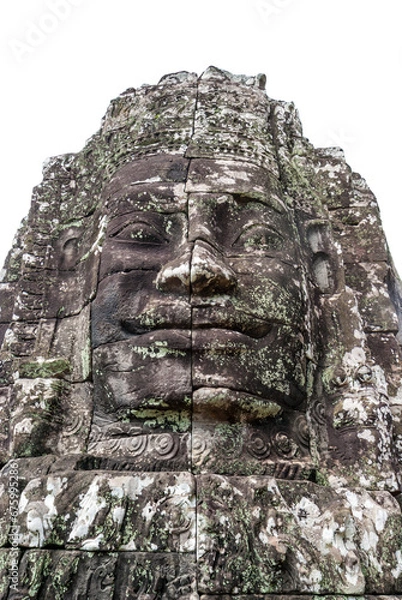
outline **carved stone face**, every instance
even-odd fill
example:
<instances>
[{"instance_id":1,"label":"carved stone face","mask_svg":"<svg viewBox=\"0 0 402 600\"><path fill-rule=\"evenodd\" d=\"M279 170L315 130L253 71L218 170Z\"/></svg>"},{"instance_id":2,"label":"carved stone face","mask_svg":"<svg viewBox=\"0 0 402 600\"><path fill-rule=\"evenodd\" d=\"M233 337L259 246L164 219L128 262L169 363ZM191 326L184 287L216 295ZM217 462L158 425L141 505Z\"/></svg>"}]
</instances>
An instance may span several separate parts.
<instances>
[{"instance_id":1,"label":"carved stone face","mask_svg":"<svg viewBox=\"0 0 402 600\"><path fill-rule=\"evenodd\" d=\"M202 181L185 159L154 157L125 165L111 180L105 193L109 214L109 221L103 246L98 291L92 311L95 383L97 387L96 403L103 414L114 413L120 418L136 415L143 409L175 409L187 407L193 392L205 402L219 389L233 392L232 407L239 397L246 399L251 408L255 399L268 405L295 407L303 401L304 369L302 329L304 318L295 233L289 213L275 193L259 193L254 173L243 163L208 161L209 175ZM233 193L236 178L251 186L249 193Z\"/></svg>"},{"instance_id":2,"label":"carved stone face","mask_svg":"<svg viewBox=\"0 0 402 600\"><path fill-rule=\"evenodd\" d=\"M50 160L42 184L35 189L33 206L8 259L7 273L0 285L0 336L4 333L0 364L0 514L1 598L121 598L242 599L357 596L402 593L401 533L402 361L395 333L402 304L395 271L389 261L374 197L360 176L352 173L337 149L316 149L304 138L294 105L269 99L262 90L264 77L233 76L212 67L201 76L176 72L155 85L128 91L112 102L100 130L80 153Z\"/></svg>"}]
</instances>

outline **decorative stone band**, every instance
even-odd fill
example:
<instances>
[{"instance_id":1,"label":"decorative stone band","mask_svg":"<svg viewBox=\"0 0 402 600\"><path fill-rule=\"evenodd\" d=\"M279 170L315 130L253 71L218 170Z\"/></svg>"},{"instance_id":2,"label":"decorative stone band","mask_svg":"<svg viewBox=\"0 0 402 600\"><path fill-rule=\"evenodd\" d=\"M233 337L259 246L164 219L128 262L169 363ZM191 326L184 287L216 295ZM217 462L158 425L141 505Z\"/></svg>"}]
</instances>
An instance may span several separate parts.
<instances>
[{"instance_id":1,"label":"decorative stone band","mask_svg":"<svg viewBox=\"0 0 402 600\"><path fill-rule=\"evenodd\" d=\"M164 78L155 86L143 86L137 90L129 90L111 103L102 124L100 144L105 146L104 153L107 172L109 176L125 163L142 156L168 153L193 158L202 158L241 159L265 168L278 178L278 173L275 148L269 132L270 102L264 91L264 77L238 77L211 67L204 72L198 80L193 73L182 73Z\"/></svg>"},{"instance_id":2,"label":"decorative stone band","mask_svg":"<svg viewBox=\"0 0 402 600\"><path fill-rule=\"evenodd\" d=\"M400 544L401 510L396 500L387 492L370 492L359 489L329 489L307 482L278 481L268 477L232 477L213 475L192 476L188 473L144 473L133 475L99 471L95 473L68 471L31 480L22 492L19 504L20 545L38 550L26 552L20 564L22 583L27 586L29 597L34 597L36 578L48 587L65 584L73 589L89 560L95 576L102 563L106 560L108 587L127 589L126 570L135 572L130 584L150 593L156 584L155 564L171 565L171 586L184 568L182 585L189 586L189 592L170 597L193 598L196 576L194 567L195 551L198 559L198 593L254 598L253 594L303 593L360 595L381 593L388 594L402 593L402 569ZM1 531L1 543L6 546L10 530L10 517L5 507ZM51 564L56 569L59 562L64 564L62 580L46 578ZM137 569L144 560L149 566L145 582ZM117 555L123 556L123 575L117 575ZM7 563L10 549L2 552L3 565ZM197 486L197 515L194 494ZM33 560L36 569L30 569Z\"/></svg>"}]
</instances>

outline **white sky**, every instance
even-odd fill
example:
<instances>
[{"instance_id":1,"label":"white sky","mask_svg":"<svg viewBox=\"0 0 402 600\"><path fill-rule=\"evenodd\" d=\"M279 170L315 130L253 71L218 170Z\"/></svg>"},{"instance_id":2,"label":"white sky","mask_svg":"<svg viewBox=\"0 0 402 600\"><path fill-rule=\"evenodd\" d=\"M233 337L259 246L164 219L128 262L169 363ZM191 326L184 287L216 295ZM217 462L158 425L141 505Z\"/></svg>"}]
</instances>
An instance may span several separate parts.
<instances>
[{"instance_id":1,"label":"white sky","mask_svg":"<svg viewBox=\"0 0 402 600\"><path fill-rule=\"evenodd\" d=\"M233 72L253 75L263 71L267 76L267 93L272 98L294 101L300 112L305 134L315 146L342 146L351 167L365 177L378 199L387 236L398 270L402 275L402 228L400 222L402 195L400 183L402 124L401 113L402 35L402 0L197 0L2 0L0 7L1 73L2 92L0 102L2 121L1 167L2 183L0 230L0 263L4 260L20 221L28 211L32 187L41 181L41 165L48 156L79 151L87 138L96 132L110 100L129 87L137 87L143 83L156 83L163 74L180 70L201 72L211 64Z\"/></svg>"}]
</instances>

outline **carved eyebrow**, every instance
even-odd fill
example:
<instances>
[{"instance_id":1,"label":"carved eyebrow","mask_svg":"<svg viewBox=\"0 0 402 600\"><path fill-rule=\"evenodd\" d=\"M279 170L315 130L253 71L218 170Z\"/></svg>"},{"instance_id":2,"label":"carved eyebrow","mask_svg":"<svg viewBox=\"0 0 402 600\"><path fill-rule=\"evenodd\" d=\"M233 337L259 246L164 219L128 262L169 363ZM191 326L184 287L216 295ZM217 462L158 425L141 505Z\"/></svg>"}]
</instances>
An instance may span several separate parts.
<instances>
[{"instance_id":1,"label":"carved eyebrow","mask_svg":"<svg viewBox=\"0 0 402 600\"><path fill-rule=\"evenodd\" d=\"M254 230L262 230L267 232L275 238L282 243L284 242L284 238L282 234L276 229L267 224L263 223L259 221L249 221L244 224L232 244L233 247L243 235L248 232L252 232Z\"/></svg>"},{"instance_id":2,"label":"carved eyebrow","mask_svg":"<svg viewBox=\"0 0 402 600\"><path fill-rule=\"evenodd\" d=\"M274 227L269 224L263 222L259 220L250 219L245 223L241 226L241 230L240 233L244 232L244 231L258 227L266 230L271 232L276 235L283 238L283 237L280 231L279 231Z\"/></svg>"},{"instance_id":3,"label":"carved eyebrow","mask_svg":"<svg viewBox=\"0 0 402 600\"><path fill-rule=\"evenodd\" d=\"M156 233L160 233L158 225L154 223L150 220L145 219L142 212L127 220L116 223L113 226L108 232L108 237L113 237L117 235L127 227L135 224L144 225L155 231Z\"/></svg>"},{"instance_id":4,"label":"carved eyebrow","mask_svg":"<svg viewBox=\"0 0 402 600\"><path fill-rule=\"evenodd\" d=\"M265 196L263 197L259 194L255 196L249 193L233 193L232 196L234 200L241 204L252 203L250 202L261 204L262 206L271 208L277 212L283 214L287 212L284 207L277 199L272 196Z\"/></svg>"}]
</instances>

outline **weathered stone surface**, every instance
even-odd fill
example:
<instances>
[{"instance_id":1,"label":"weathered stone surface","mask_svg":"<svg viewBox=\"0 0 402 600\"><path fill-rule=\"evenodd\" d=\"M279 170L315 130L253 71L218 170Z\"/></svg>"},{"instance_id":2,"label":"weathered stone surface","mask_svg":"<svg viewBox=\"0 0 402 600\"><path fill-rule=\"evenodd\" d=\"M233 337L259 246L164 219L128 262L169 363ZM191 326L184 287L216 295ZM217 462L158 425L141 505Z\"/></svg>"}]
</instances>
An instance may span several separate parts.
<instances>
[{"instance_id":1,"label":"weathered stone surface","mask_svg":"<svg viewBox=\"0 0 402 600\"><path fill-rule=\"evenodd\" d=\"M168 554L146 553L140 554L119 552L116 568L117 573L115 591L116 597L121 598L179 598L185 600L194 600L198 599L197 588L197 580L195 555L172 553Z\"/></svg>"},{"instance_id":2,"label":"weathered stone surface","mask_svg":"<svg viewBox=\"0 0 402 600\"><path fill-rule=\"evenodd\" d=\"M399 505L390 494L350 489L331 490L308 482L287 482L261 477L221 477L214 475L198 476L198 558L200 571L199 588L201 592L223 594L301 592L358 594L379 592L384 593L401 592L402 584L400 557L400 528L402 524Z\"/></svg>"},{"instance_id":3,"label":"weathered stone surface","mask_svg":"<svg viewBox=\"0 0 402 600\"><path fill-rule=\"evenodd\" d=\"M157 85L128 90L111 103L99 130L79 153L50 158L44 166L42 183L34 189L31 210L7 259L0 294L0 600L92 600L99 599L266 600L402 598L402 332L402 287L388 251L375 198L361 175L352 172L340 148L314 148L304 136L295 105L269 98L264 91L265 76L237 76L210 66L201 76L183 71L163 77Z\"/></svg>"},{"instance_id":4,"label":"weathered stone surface","mask_svg":"<svg viewBox=\"0 0 402 600\"><path fill-rule=\"evenodd\" d=\"M29 550L24 552L20 561L18 591L10 585L3 564L3 558L8 556L0 551L0 599L20 600L24 598L32 598L36 600L72 599L77 600L93 597L102 600L113 600L113 598L180 598L184 600L193 600L197 599L196 588L195 561L192 555L123 552L115 553L93 553L79 551L45 550Z\"/></svg>"},{"instance_id":5,"label":"weathered stone surface","mask_svg":"<svg viewBox=\"0 0 402 600\"><path fill-rule=\"evenodd\" d=\"M49 600L57 598L69 598L77 600L86 597L93 597L102 600L112 600L114 592L114 576L117 560L117 553L94 553L71 551L27 550L22 556L19 567L19 582L17 591L11 588L8 597L14 600L19 600L23 598L33 598L37 600Z\"/></svg>"},{"instance_id":6,"label":"weathered stone surface","mask_svg":"<svg viewBox=\"0 0 402 600\"><path fill-rule=\"evenodd\" d=\"M69 369L65 374L65 378L70 381L77 382L83 382L89 379L92 367L91 360L91 350L89 342L90 336L90 308L88 304L77 316L56 320L56 326L54 331L49 354L56 360L59 356L69 357Z\"/></svg>"},{"instance_id":7,"label":"weathered stone surface","mask_svg":"<svg viewBox=\"0 0 402 600\"><path fill-rule=\"evenodd\" d=\"M360 312L363 320L365 332L371 332L380 331L397 333L398 329L398 321L394 306L390 298L388 280L390 269L388 263L377 262L371 263L359 263L348 265L346 273L346 283L355 290Z\"/></svg>"},{"instance_id":8,"label":"weathered stone surface","mask_svg":"<svg viewBox=\"0 0 402 600\"><path fill-rule=\"evenodd\" d=\"M268 172L252 163L243 162L238 160L206 159L195 159L191 161L186 184L186 192L221 192L259 199L273 204L276 200L280 206L280 191L279 183L272 173Z\"/></svg>"},{"instance_id":9,"label":"weathered stone surface","mask_svg":"<svg viewBox=\"0 0 402 600\"><path fill-rule=\"evenodd\" d=\"M99 472L69 472L53 474L41 478L31 479L21 492L19 508L19 540L22 546L31 548L62 547L92 551L130 550L140 552L190 552L195 550L195 499L193 478L190 473L143 473L136 475ZM2 529L8 530L5 522ZM6 481L7 473L2 481Z\"/></svg>"},{"instance_id":10,"label":"weathered stone surface","mask_svg":"<svg viewBox=\"0 0 402 600\"><path fill-rule=\"evenodd\" d=\"M225 594L223 595L202 595L199 600L231 600L235 598L238 600L286 600L284 599L293 600L309 600L315 596L310 594L302 595L295 595L291 594L281 595L276 594L252 595L242 595L244 594L234 596ZM376 599L381 600L396 600L402 597L398 595L377 595L373 596L369 595L353 595L353 600L372 600ZM345 600L345 595L336 595L332 594L330 595L323 595L319 597L325 600Z\"/></svg>"},{"instance_id":11,"label":"weathered stone surface","mask_svg":"<svg viewBox=\"0 0 402 600\"><path fill-rule=\"evenodd\" d=\"M194 471L198 473L211 473L249 475L253 473L275 476L282 479L307 479L313 475L314 467L309 448L309 435L307 421L304 412L293 410L285 410L276 402L259 399L252 395L223 388L210 389L201 387L193 395L192 459Z\"/></svg>"},{"instance_id":12,"label":"weathered stone surface","mask_svg":"<svg viewBox=\"0 0 402 600\"><path fill-rule=\"evenodd\" d=\"M354 207L347 209L340 209L331 213L331 218L336 236L341 240L344 263L367 262L373 261L378 262L387 260L387 250L383 232L381 227L378 209L371 207Z\"/></svg>"}]
</instances>

